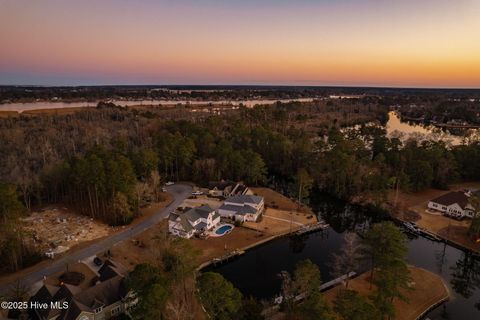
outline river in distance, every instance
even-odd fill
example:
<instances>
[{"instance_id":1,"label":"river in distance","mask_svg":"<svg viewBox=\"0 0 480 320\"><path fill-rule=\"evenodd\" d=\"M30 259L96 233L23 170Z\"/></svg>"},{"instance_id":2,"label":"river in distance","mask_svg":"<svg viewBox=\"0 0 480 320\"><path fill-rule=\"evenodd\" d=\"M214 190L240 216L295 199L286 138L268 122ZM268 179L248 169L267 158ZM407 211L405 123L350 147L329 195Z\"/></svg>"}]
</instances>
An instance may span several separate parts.
<instances>
[{"instance_id":1,"label":"river in distance","mask_svg":"<svg viewBox=\"0 0 480 320\"><path fill-rule=\"evenodd\" d=\"M241 104L247 107L252 107L256 105L260 105L273 104L279 101L284 103L293 101L302 102L310 102L315 99L309 98L299 98L297 99L251 100L228 100L209 101L203 100L199 101L195 100L114 100L108 101L121 106L155 106L176 105L180 104L185 105L230 105L237 106ZM20 112L32 110L53 109L88 107L95 107L99 101L93 101L91 102L39 102L17 103L12 103L0 104L0 111L15 111Z\"/></svg>"}]
</instances>

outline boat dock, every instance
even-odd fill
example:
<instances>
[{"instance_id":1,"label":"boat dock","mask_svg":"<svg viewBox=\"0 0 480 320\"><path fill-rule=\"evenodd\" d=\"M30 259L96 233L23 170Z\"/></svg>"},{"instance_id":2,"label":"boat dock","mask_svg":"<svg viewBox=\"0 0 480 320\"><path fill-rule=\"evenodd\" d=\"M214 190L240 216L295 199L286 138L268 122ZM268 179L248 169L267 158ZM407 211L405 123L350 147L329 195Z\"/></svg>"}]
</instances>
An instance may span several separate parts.
<instances>
[{"instance_id":1,"label":"boat dock","mask_svg":"<svg viewBox=\"0 0 480 320\"><path fill-rule=\"evenodd\" d=\"M327 229L329 226L330 225L324 222L320 221L320 222L311 225L307 225L303 227L293 234L297 236L302 235L319 230Z\"/></svg>"},{"instance_id":2,"label":"boat dock","mask_svg":"<svg viewBox=\"0 0 480 320\"><path fill-rule=\"evenodd\" d=\"M435 234L429 231L419 227L413 222L408 222L402 221L402 224L408 232L413 233L411 234L422 236L433 241L440 241L438 242L444 241L442 238Z\"/></svg>"},{"instance_id":3,"label":"boat dock","mask_svg":"<svg viewBox=\"0 0 480 320\"><path fill-rule=\"evenodd\" d=\"M346 279L350 279L356 277L357 273L352 271L347 274L344 275L332 280L322 284L319 288L321 292L325 291L340 284L346 280ZM274 299L274 305L264 310L264 313L273 311L274 310L279 310L279 305L282 303L285 298L281 295L277 295ZM307 294L303 293L294 297L293 299L295 302L299 302L305 299Z\"/></svg>"},{"instance_id":4,"label":"boat dock","mask_svg":"<svg viewBox=\"0 0 480 320\"><path fill-rule=\"evenodd\" d=\"M233 251L228 253L220 257L212 259L212 264L215 266L219 264L221 264L234 258L242 255L246 253L245 252L244 250L235 250Z\"/></svg>"},{"instance_id":5,"label":"boat dock","mask_svg":"<svg viewBox=\"0 0 480 320\"><path fill-rule=\"evenodd\" d=\"M357 273L352 271L347 274L344 275L332 280L322 284L320 287L320 291L322 291L322 292L331 288L345 281L345 280L353 278L357 276Z\"/></svg>"}]
</instances>

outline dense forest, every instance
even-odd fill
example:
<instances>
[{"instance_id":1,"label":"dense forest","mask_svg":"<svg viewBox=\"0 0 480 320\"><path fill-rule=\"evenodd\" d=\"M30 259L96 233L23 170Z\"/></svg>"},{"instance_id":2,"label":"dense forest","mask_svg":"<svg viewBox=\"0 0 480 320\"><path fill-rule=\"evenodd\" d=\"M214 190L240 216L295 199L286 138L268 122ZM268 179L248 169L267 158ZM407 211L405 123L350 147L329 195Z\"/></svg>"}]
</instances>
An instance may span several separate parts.
<instances>
[{"instance_id":1,"label":"dense forest","mask_svg":"<svg viewBox=\"0 0 480 320\"><path fill-rule=\"evenodd\" d=\"M352 100L279 104L234 110L218 115L208 111L195 112L181 107L167 110L122 108L102 103L98 108L65 115L48 114L35 116L23 116L0 119L0 182L8 192L0 192L0 203L16 201L26 209L48 203L63 202L83 213L115 225L129 223L138 212L142 186L157 192L163 180L189 180L202 185L223 179L241 180L250 185L268 185L293 197L308 198L310 189L314 187L346 200L367 201L379 204L385 201L388 190L396 187L411 191L419 191L429 187L446 188L453 180L480 180L480 143L452 147L442 142L426 140L420 141L387 137L385 129L379 124L385 121L388 109L374 100L369 103ZM2 219L15 222L22 213L11 215L9 209L2 209ZM17 252L9 258L17 261L11 268L21 265ZM2 251L7 250L10 234L2 242Z\"/></svg>"},{"instance_id":2,"label":"dense forest","mask_svg":"<svg viewBox=\"0 0 480 320\"><path fill-rule=\"evenodd\" d=\"M425 104L416 105L416 104L404 106L400 108L401 114L407 119L411 119L424 122L426 124L434 123L439 124L443 124L451 122L464 122L470 124L476 125L480 124L480 103L477 101L470 101L474 99L468 100L442 101L435 104L431 104L423 105Z\"/></svg>"}]
</instances>

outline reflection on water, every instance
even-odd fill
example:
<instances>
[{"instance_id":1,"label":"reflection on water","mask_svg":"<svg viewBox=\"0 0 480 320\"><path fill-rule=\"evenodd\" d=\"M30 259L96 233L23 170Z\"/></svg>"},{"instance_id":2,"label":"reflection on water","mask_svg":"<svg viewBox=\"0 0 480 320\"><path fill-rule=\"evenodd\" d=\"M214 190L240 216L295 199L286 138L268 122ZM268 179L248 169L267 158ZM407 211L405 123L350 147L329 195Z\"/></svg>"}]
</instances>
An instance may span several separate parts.
<instances>
[{"instance_id":1,"label":"reflection on water","mask_svg":"<svg viewBox=\"0 0 480 320\"><path fill-rule=\"evenodd\" d=\"M332 278L329 267L333 253L337 253L343 242L343 236L346 231L352 231L363 232L371 224L387 218L381 213L371 209L348 205L323 197L317 199L317 204L312 207L332 226L327 230L301 237L282 238L253 249L240 258L230 263L211 269L221 273L246 295L252 295L261 299L269 299L280 291L280 279L276 276L280 271L285 270L291 272L298 261L308 258L318 265L321 271L323 281L328 281ZM439 274L445 281L451 292L451 299L447 302L429 313L428 317L432 319L480 319L480 260L472 255L442 243L431 241L421 237L409 239L407 260L410 263ZM358 272L365 271L360 265Z\"/></svg>"},{"instance_id":2,"label":"reflection on water","mask_svg":"<svg viewBox=\"0 0 480 320\"><path fill-rule=\"evenodd\" d=\"M402 122L399 116L396 112L392 111L388 115L388 120L386 125L387 135L391 137L397 137L402 139L415 138L419 140L423 140L427 138L433 140L438 141L442 140L453 145L457 145L462 144L465 139L470 140L478 139L478 129L460 130L454 134L453 134L448 131L431 125L427 126L411 122Z\"/></svg>"},{"instance_id":3,"label":"reflection on water","mask_svg":"<svg viewBox=\"0 0 480 320\"><path fill-rule=\"evenodd\" d=\"M227 100L211 101L173 100L137 100L133 101L119 100L110 100L115 104L122 106L137 106L141 105L146 106L173 105L181 104L198 105L204 105L208 104L215 105L232 105L237 106L241 104L247 107L252 107L258 104L273 104L278 101L283 102L290 102L294 101L303 102L310 102L314 100L311 98L300 98L296 99L287 99L265 100L247 100L231 101ZM20 103L14 103L0 104L0 111L14 111L21 112L30 110L47 109L77 108L82 107L95 107L99 101L94 101L90 102L42 102Z\"/></svg>"}]
</instances>

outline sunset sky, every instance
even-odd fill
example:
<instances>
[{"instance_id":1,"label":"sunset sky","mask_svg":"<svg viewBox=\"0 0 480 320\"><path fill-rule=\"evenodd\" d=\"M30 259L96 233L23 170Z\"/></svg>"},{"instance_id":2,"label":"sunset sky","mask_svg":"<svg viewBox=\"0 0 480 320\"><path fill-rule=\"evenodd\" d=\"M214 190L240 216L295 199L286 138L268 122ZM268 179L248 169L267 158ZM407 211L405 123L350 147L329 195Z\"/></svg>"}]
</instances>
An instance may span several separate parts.
<instances>
[{"instance_id":1,"label":"sunset sky","mask_svg":"<svg viewBox=\"0 0 480 320\"><path fill-rule=\"evenodd\" d=\"M480 88L480 1L476 0L260 0L79 0L0 0L0 84L68 85L123 84L268 84L291 85L343 85L419 87L469 87Z\"/></svg>"}]
</instances>

